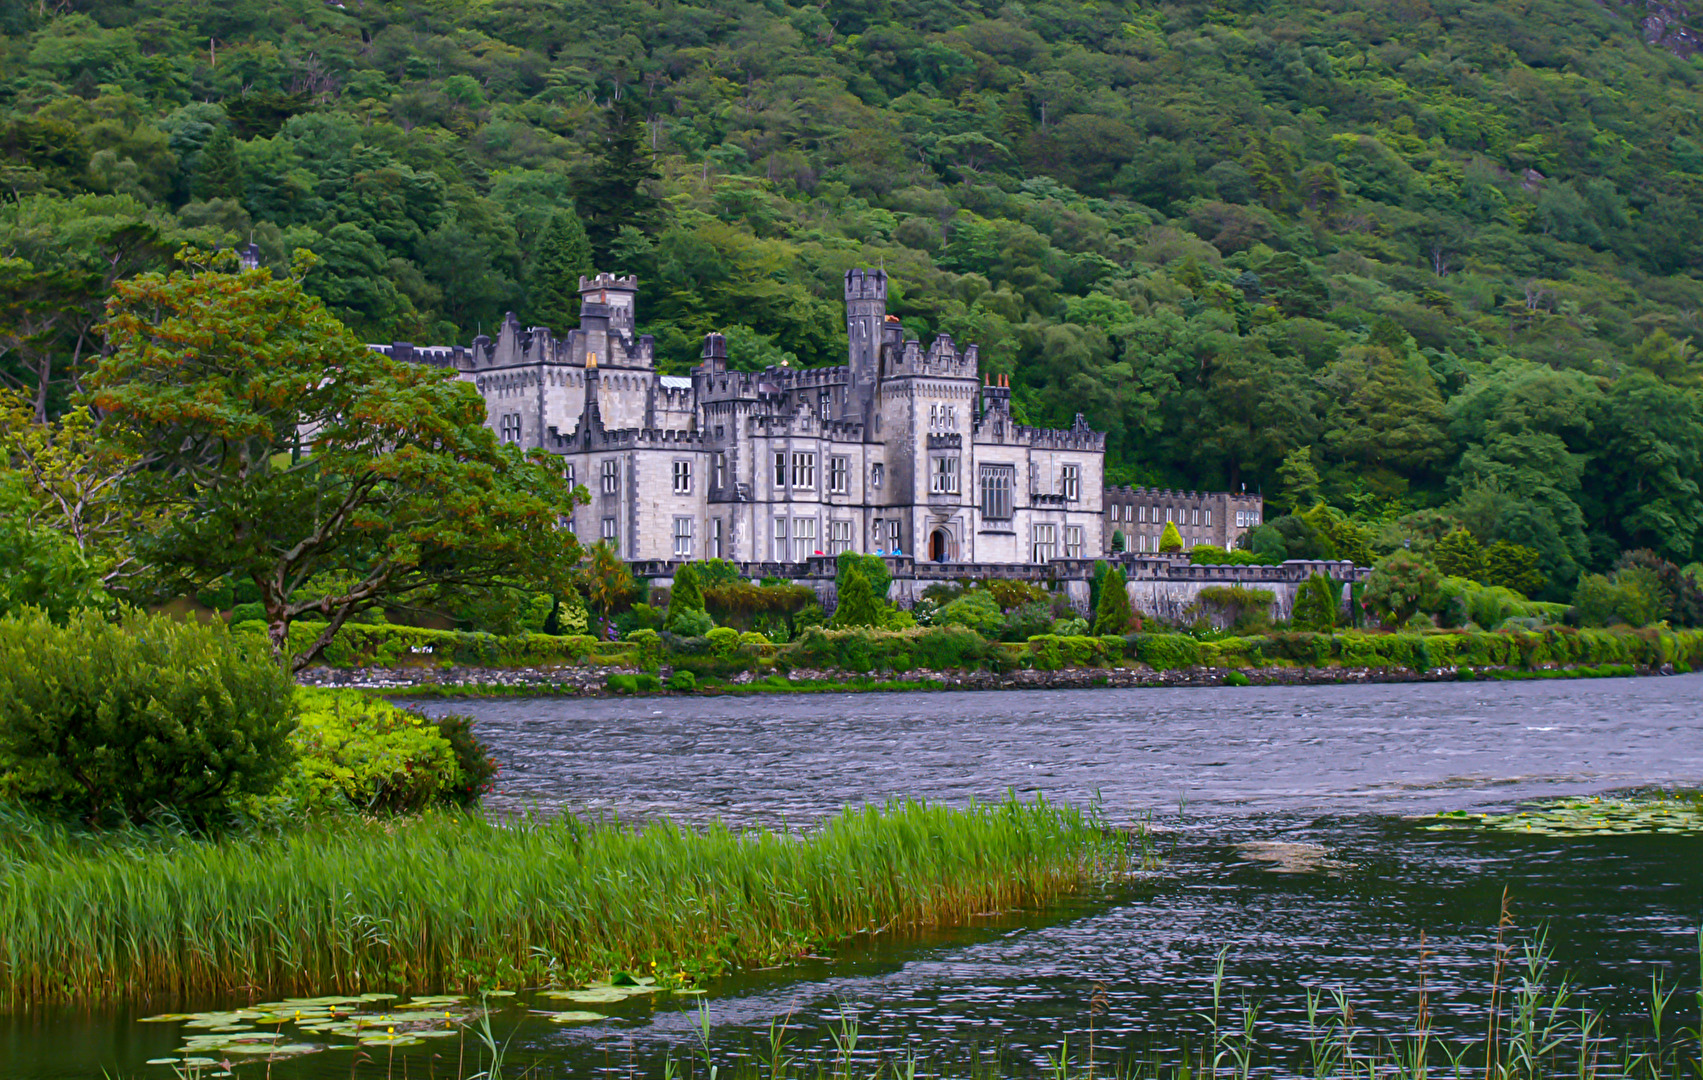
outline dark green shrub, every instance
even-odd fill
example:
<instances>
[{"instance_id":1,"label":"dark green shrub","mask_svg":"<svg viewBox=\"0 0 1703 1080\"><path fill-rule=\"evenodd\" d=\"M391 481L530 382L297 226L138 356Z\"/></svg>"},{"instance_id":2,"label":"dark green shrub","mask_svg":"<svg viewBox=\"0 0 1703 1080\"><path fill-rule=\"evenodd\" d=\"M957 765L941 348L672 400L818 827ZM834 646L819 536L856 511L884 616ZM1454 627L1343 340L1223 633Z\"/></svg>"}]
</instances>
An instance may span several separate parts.
<instances>
[{"instance_id":1,"label":"dark green shrub","mask_svg":"<svg viewBox=\"0 0 1703 1080\"><path fill-rule=\"evenodd\" d=\"M1223 680L1223 684L1228 686L1243 687L1251 685L1251 680L1249 676L1242 672L1233 670L1225 674Z\"/></svg>"},{"instance_id":2,"label":"dark green shrub","mask_svg":"<svg viewBox=\"0 0 1703 1080\"><path fill-rule=\"evenodd\" d=\"M294 688L261 639L226 629L132 612L116 625L89 611L72 613L61 627L37 610L0 621L0 793L22 802L74 815L93 824L117 820L140 821L162 809L200 824L224 812L235 797L268 793L290 766L289 734L294 726Z\"/></svg>"},{"instance_id":3,"label":"dark green shrub","mask_svg":"<svg viewBox=\"0 0 1703 1080\"><path fill-rule=\"evenodd\" d=\"M1339 587L1327 576L1315 573L1309 576L1299 589L1292 612L1291 624L1295 630L1328 634L1337 624Z\"/></svg>"},{"instance_id":4,"label":"dark green shrub","mask_svg":"<svg viewBox=\"0 0 1703 1080\"><path fill-rule=\"evenodd\" d=\"M441 737L448 741L454 753L457 765L457 777L447 793L448 800L464 807L476 805L491 788L498 771L498 766L488 749L472 730L472 717L452 713L437 717L434 721Z\"/></svg>"},{"instance_id":5,"label":"dark green shrub","mask_svg":"<svg viewBox=\"0 0 1703 1080\"><path fill-rule=\"evenodd\" d=\"M672 691L687 692L697 690L697 678L691 670L676 670L670 677L667 683L667 688Z\"/></svg>"},{"instance_id":6,"label":"dark green shrub","mask_svg":"<svg viewBox=\"0 0 1703 1080\"><path fill-rule=\"evenodd\" d=\"M1034 659L1034 668L1041 670L1058 670L1065 666L1066 660L1061 638L1049 634L1033 636L1028 639L1028 647Z\"/></svg>"},{"instance_id":7,"label":"dark green shrub","mask_svg":"<svg viewBox=\"0 0 1703 1080\"><path fill-rule=\"evenodd\" d=\"M706 639L712 655L721 660L730 660L735 656L740 640L740 632L728 627L718 627L707 632Z\"/></svg>"},{"instance_id":8,"label":"dark green shrub","mask_svg":"<svg viewBox=\"0 0 1703 1080\"><path fill-rule=\"evenodd\" d=\"M1042 601L1030 601L1021 604L1006 614L1000 634L1000 639L1008 641L1026 641L1034 637L1049 634L1054 621L1054 615L1051 605Z\"/></svg>"},{"instance_id":9,"label":"dark green shrub","mask_svg":"<svg viewBox=\"0 0 1703 1080\"><path fill-rule=\"evenodd\" d=\"M632 676L636 691L646 693L653 693L661 690L663 685L659 677L653 673L644 672Z\"/></svg>"},{"instance_id":10,"label":"dark green shrub","mask_svg":"<svg viewBox=\"0 0 1703 1080\"><path fill-rule=\"evenodd\" d=\"M609 692L619 694L631 694L637 691L636 675L621 673L612 673L605 678L605 687Z\"/></svg>"},{"instance_id":11,"label":"dark green shrub","mask_svg":"<svg viewBox=\"0 0 1703 1080\"><path fill-rule=\"evenodd\" d=\"M627 635L627 640L638 646L639 666L646 671L653 671L660 662L662 651L662 637L657 631L650 629L639 629Z\"/></svg>"},{"instance_id":12,"label":"dark green shrub","mask_svg":"<svg viewBox=\"0 0 1703 1080\"><path fill-rule=\"evenodd\" d=\"M1132 614L1128 594L1126 577L1122 570L1113 568L1107 572L1101 586L1093 624L1093 631L1097 634L1107 634L1120 635L1128 629Z\"/></svg>"},{"instance_id":13,"label":"dark green shrub","mask_svg":"<svg viewBox=\"0 0 1703 1080\"><path fill-rule=\"evenodd\" d=\"M835 628L881 626L885 620L884 605L877 597L870 581L859 566L854 565L843 574L845 585L838 591L837 604L830 624Z\"/></svg>"},{"instance_id":14,"label":"dark green shrub","mask_svg":"<svg viewBox=\"0 0 1703 1080\"><path fill-rule=\"evenodd\" d=\"M265 622L267 616L264 605L258 602L236 604L230 611L229 622L233 625L238 623L254 621Z\"/></svg>"}]
</instances>

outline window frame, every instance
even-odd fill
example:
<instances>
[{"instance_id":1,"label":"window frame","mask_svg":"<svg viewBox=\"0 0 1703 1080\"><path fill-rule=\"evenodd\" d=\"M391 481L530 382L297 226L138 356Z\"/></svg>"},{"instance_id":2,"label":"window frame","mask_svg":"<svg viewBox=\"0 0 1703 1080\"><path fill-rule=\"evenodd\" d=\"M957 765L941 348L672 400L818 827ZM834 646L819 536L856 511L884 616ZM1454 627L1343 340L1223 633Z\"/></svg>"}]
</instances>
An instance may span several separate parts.
<instances>
[{"instance_id":1,"label":"window frame","mask_svg":"<svg viewBox=\"0 0 1703 1080\"><path fill-rule=\"evenodd\" d=\"M796 490L814 490L816 486L816 453L812 451L794 451L791 455L791 487Z\"/></svg>"},{"instance_id":2,"label":"window frame","mask_svg":"<svg viewBox=\"0 0 1703 1080\"><path fill-rule=\"evenodd\" d=\"M1047 562L1057 557L1057 546L1058 536L1056 523L1035 523L1031 525L1032 547L1032 562L1039 564Z\"/></svg>"},{"instance_id":3,"label":"window frame","mask_svg":"<svg viewBox=\"0 0 1703 1080\"><path fill-rule=\"evenodd\" d=\"M1066 500L1071 502L1080 501L1081 491L1081 469L1078 463L1065 463L1061 465L1060 486L1060 492Z\"/></svg>"},{"instance_id":4,"label":"window frame","mask_svg":"<svg viewBox=\"0 0 1703 1080\"><path fill-rule=\"evenodd\" d=\"M672 533L674 558L692 559L695 536L695 519L688 515L675 515L673 519L673 529Z\"/></svg>"},{"instance_id":5,"label":"window frame","mask_svg":"<svg viewBox=\"0 0 1703 1080\"><path fill-rule=\"evenodd\" d=\"M672 460L672 492L677 495L687 495L692 493L692 463L690 459L684 458L677 458Z\"/></svg>"},{"instance_id":6,"label":"window frame","mask_svg":"<svg viewBox=\"0 0 1703 1080\"><path fill-rule=\"evenodd\" d=\"M1063 528L1064 532L1064 547L1065 557L1069 558L1078 559L1083 557L1085 531L1083 526L1066 524Z\"/></svg>"},{"instance_id":7,"label":"window frame","mask_svg":"<svg viewBox=\"0 0 1703 1080\"><path fill-rule=\"evenodd\" d=\"M830 455L828 459L828 491L833 494L847 494L849 477L849 457L842 455Z\"/></svg>"},{"instance_id":8,"label":"window frame","mask_svg":"<svg viewBox=\"0 0 1703 1080\"><path fill-rule=\"evenodd\" d=\"M614 495L619 494L620 484L620 463L618 459L606 458L600 464L600 492L605 495Z\"/></svg>"},{"instance_id":9,"label":"window frame","mask_svg":"<svg viewBox=\"0 0 1703 1080\"><path fill-rule=\"evenodd\" d=\"M978 482L980 498L980 511L984 520L997 521L1009 521L1013 519L1015 510L1016 466L1012 465L991 463L978 466Z\"/></svg>"},{"instance_id":10,"label":"window frame","mask_svg":"<svg viewBox=\"0 0 1703 1080\"><path fill-rule=\"evenodd\" d=\"M789 561L790 547L789 531L787 524L788 518L783 515L773 515L772 520L772 531L773 551L775 555L775 562L783 563Z\"/></svg>"},{"instance_id":11,"label":"window frame","mask_svg":"<svg viewBox=\"0 0 1703 1080\"><path fill-rule=\"evenodd\" d=\"M929 491L931 495L958 494L960 489L959 476L959 456L950 454L930 455L929 482Z\"/></svg>"},{"instance_id":12,"label":"window frame","mask_svg":"<svg viewBox=\"0 0 1703 1080\"><path fill-rule=\"evenodd\" d=\"M792 523L793 563L803 563L819 549L816 544L817 538L817 518L811 517L794 517Z\"/></svg>"}]
</instances>

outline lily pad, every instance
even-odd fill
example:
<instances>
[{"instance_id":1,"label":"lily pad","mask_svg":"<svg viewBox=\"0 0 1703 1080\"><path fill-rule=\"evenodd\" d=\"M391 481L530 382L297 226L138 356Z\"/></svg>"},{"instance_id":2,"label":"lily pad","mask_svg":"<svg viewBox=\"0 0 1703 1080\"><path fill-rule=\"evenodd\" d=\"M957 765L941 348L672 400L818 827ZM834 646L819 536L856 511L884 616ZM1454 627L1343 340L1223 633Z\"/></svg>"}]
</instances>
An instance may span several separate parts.
<instances>
[{"instance_id":1,"label":"lily pad","mask_svg":"<svg viewBox=\"0 0 1703 1080\"><path fill-rule=\"evenodd\" d=\"M606 1019L606 1015L594 1012L573 1010L558 1012L552 1012L539 1010L538 1014L555 1023L570 1023L589 1022Z\"/></svg>"},{"instance_id":2,"label":"lily pad","mask_svg":"<svg viewBox=\"0 0 1703 1080\"><path fill-rule=\"evenodd\" d=\"M1604 836L1636 834L1703 834L1703 799L1661 794L1626 798L1602 797L1563 799L1533 804L1528 808L1509 813L1478 813L1451 811L1436 815L1424 828L1429 831L1476 829L1555 837Z\"/></svg>"},{"instance_id":3,"label":"lily pad","mask_svg":"<svg viewBox=\"0 0 1703 1080\"><path fill-rule=\"evenodd\" d=\"M389 1033L363 1036L359 1041L361 1046L401 1046L416 1045L422 1041L417 1033Z\"/></svg>"},{"instance_id":4,"label":"lily pad","mask_svg":"<svg viewBox=\"0 0 1703 1080\"><path fill-rule=\"evenodd\" d=\"M177 1022L197 1019L199 1014L167 1013L143 1018L137 1022L150 1023Z\"/></svg>"}]
</instances>

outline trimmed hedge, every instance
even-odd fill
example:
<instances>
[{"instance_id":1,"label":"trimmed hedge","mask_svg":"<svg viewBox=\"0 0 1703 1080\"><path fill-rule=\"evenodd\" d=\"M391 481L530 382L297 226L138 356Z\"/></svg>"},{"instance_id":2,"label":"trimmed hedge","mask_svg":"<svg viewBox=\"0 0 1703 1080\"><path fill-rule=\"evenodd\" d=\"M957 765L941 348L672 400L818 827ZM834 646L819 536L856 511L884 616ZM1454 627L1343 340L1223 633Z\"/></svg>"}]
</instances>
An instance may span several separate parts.
<instances>
[{"instance_id":1,"label":"trimmed hedge","mask_svg":"<svg viewBox=\"0 0 1703 1080\"><path fill-rule=\"evenodd\" d=\"M520 635L512 637L387 625L347 625L326 652L325 662L335 667L411 662L489 666L602 664L655 670L662 662L703 677L772 669L817 668L857 672L1030 667L1045 670L1138 662L1152 668L1373 667L1425 671L1454 668L1542 669L1552 666L1672 666L1688 671L1703 665L1703 630L1545 628L1532 630L1371 633L1349 630L1328 633L1284 632L1203 641L1182 633L1131 634L1126 637L1042 634L1018 643L993 642L965 626L939 626L899 630L811 628L791 644L775 646L761 635L719 627L696 639L638 630L625 642L600 642L589 636ZM292 645L318 630L306 624L292 628ZM260 624L248 623L238 629L264 632Z\"/></svg>"}]
</instances>

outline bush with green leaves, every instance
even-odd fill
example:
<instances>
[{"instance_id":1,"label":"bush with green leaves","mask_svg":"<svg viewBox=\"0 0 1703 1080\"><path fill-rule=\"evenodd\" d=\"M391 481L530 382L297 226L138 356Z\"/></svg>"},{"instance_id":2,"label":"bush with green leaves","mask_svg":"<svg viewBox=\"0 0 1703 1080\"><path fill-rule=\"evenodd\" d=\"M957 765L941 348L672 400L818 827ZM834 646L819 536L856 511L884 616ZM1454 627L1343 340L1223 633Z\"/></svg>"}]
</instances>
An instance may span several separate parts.
<instances>
[{"instance_id":1,"label":"bush with green leaves","mask_svg":"<svg viewBox=\"0 0 1703 1080\"><path fill-rule=\"evenodd\" d=\"M1387 627L1395 628L1405 626L1416 613L1434 608L1440 595L1440 579L1435 567L1402 550L1377 562L1366 580L1362 598L1367 608Z\"/></svg>"},{"instance_id":2,"label":"bush with green leaves","mask_svg":"<svg viewBox=\"0 0 1703 1080\"><path fill-rule=\"evenodd\" d=\"M714 623L705 610L705 598L699 582L699 575L695 564L687 563L677 571L668 601L666 629L683 636L701 636ZM706 622L704 629L695 629Z\"/></svg>"},{"instance_id":3,"label":"bush with green leaves","mask_svg":"<svg viewBox=\"0 0 1703 1080\"><path fill-rule=\"evenodd\" d=\"M691 670L680 669L673 672L666 683L667 689L678 692L690 692L697 689L697 678Z\"/></svg>"},{"instance_id":4,"label":"bush with green leaves","mask_svg":"<svg viewBox=\"0 0 1703 1080\"><path fill-rule=\"evenodd\" d=\"M1180 532L1174 522L1167 521L1164 525L1158 544L1159 552L1170 554L1180 553L1184 545Z\"/></svg>"},{"instance_id":5,"label":"bush with green leaves","mask_svg":"<svg viewBox=\"0 0 1703 1080\"><path fill-rule=\"evenodd\" d=\"M1484 550L1484 580L1489 584L1508 588L1526 597L1534 597L1546 587L1547 580L1541 569L1542 553L1531 547L1504 541L1497 541Z\"/></svg>"},{"instance_id":6,"label":"bush with green leaves","mask_svg":"<svg viewBox=\"0 0 1703 1080\"><path fill-rule=\"evenodd\" d=\"M476 793L489 782L489 776L463 778L457 747L433 720L359 691L302 688L297 691L298 726L289 739L295 752L295 762L274 791L257 801L256 808L290 811L325 811L348 810L370 813L416 812L436 804L476 800ZM462 734L473 762L490 760L479 751L464 717L451 726Z\"/></svg>"},{"instance_id":7,"label":"bush with green leaves","mask_svg":"<svg viewBox=\"0 0 1703 1080\"><path fill-rule=\"evenodd\" d=\"M269 793L291 763L290 734L295 724L293 685L261 638L231 633L227 628L128 611L117 624L92 611L72 612L61 626L38 609L0 620L0 794L23 803L77 817L92 824L143 820L162 812L202 825L222 816L239 797Z\"/></svg>"},{"instance_id":8,"label":"bush with green leaves","mask_svg":"<svg viewBox=\"0 0 1703 1080\"><path fill-rule=\"evenodd\" d=\"M1004 614L999 604L987 590L973 589L963 593L938 609L933 618L934 626L957 626L972 630L990 639L997 638L1004 623Z\"/></svg>"},{"instance_id":9,"label":"bush with green leaves","mask_svg":"<svg viewBox=\"0 0 1703 1080\"><path fill-rule=\"evenodd\" d=\"M1009 642L1023 642L1035 636L1050 633L1055 617L1052 606L1045 601L1031 601L1017 605L1006 614L999 635L1001 640Z\"/></svg>"},{"instance_id":10,"label":"bush with green leaves","mask_svg":"<svg viewBox=\"0 0 1703 1080\"><path fill-rule=\"evenodd\" d=\"M1197 594L1197 601L1200 607L1212 613L1223 626L1238 633L1258 633L1270 626L1270 610L1276 595L1270 590L1237 585L1203 587Z\"/></svg>"}]
</instances>

